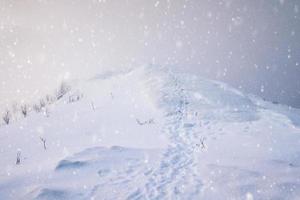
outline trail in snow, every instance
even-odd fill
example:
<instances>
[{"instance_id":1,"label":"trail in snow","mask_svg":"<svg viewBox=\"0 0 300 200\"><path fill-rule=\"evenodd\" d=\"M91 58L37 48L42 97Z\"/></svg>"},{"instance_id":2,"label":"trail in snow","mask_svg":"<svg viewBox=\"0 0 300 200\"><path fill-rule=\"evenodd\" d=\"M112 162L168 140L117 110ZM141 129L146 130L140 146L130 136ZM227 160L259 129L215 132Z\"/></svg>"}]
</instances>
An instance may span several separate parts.
<instances>
[{"instance_id":1,"label":"trail in snow","mask_svg":"<svg viewBox=\"0 0 300 200\"><path fill-rule=\"evenodd\" d=\"M235 90L229 88L225 85L216 82L209 85L211 90L207 90L207 82L199 85L199 80L194 81L189 77L181 76L168 71L163 76L162 84L155 83L155 79L151 81L152 86L158 84L159 91L161 96L160 104L165 113L166 120L162 133L168 135L170 139L170 144L165 152L158 168L148 175L146 184L138 189L127 198L130 199L221 199L297 199L300 194L300 177L296 174L300 173L300 168L296 167L300 161L300 153L299 149L300 141L299 129L294 129L293 124L289 130L290 120L281 116L282 110L267 111L265 107L260 107L260 103L256 105L248 97ZM280 160L281 166L272 164L273 160ZM198 91L208 95L199 98ZM198 88L204 86L205 91ZM151 77L162 76L155 74Z\"/></svg>"},{"instance_id":2,"label":"trail in snow","mask_svg":"<svg viewBox=\"0 0 300 200\"><path fill-rule=\"evenodd\" d=\"M202 79L189 75L176 74L170 71L152 68L142 68L117 74L111 73L100 75L79 86L86 96L81 101L71 104L58 103L53 107L49 118L39 115L30 116L23 121L0 129L2 159L0 163L5 168L0 173L0 199L73 199L77 200L94 199L235 199L289 199L296 200L300 195L300 130L297 124L300 120L299 111L273 105L254 97L250 97L221 83ZM22 148L22 161L20 166L15 166L13 159L17 148ZM39 138L40 134L49 141L46 152L42 147ZM89 107L92 101L95 108Z\"/></svg>"},{"instance_id":3,"label":"trail in snow","mask_svg":"<svg viewBox=\"0 0 300 200\"><path fill-rule=\"evenodd\" d=\"M155 169L152 173L148 175L148 179L147 183L132 194L127 199L172 199L182 197L189 198L189 196L197 195L200 191L202 183L201 181L201 177L197 176L196 170L193 166L197 164L194 154L197 147L199 148L200 140L199 135L194 132L195 123L198 119L188 119L189 105L187 98L185 89L180 81L175 77L169 77L168 83L170 87L163 85L162 95L162 104L165 104L164 108L166 108L165 113L166 118L162 133L168 135L171 143L163 155L159 168Z\"/></svg>"}]
</instances>

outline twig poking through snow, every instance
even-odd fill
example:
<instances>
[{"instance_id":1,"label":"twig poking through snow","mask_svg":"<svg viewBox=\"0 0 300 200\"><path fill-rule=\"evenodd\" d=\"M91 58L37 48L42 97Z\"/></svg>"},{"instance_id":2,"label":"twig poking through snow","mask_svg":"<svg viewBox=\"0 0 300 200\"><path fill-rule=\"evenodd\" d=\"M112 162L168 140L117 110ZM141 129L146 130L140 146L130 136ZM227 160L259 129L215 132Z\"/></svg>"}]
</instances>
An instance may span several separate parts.
<instances>
[{"instance_id":1,"label":"twig poking through snow","mask_svg":"<svg viewBox=\"0 0 300 200\"><path fill-rule=\"evenodd\" d=\"M94 105L94 104L93 100L91 103L91 107L94 112L96 109Z\"/></svg>"},{"instance_id":2,"label":"twig poking through snow","mask_svg":"<svg viewBox=\"0 0 300 200\"><path fill-rule=\"evenodd\" d=\"M150 119L146 121L142 122L138 119L136 119L136 121L139 125L143 126L142 125L150 124L154 124L154 119Z\"/></svg>"},{"instance_id":3,"label":"twig poking through snow","mask_svg":"<svg viewBox=\"0 0 300 200\"><path fill-rule=\"evenodd\" d=\"M200 138L200 143L197 143L196 146L201 148L202 150L206 149L206 145L205 142L206 138L205 137L201 137L203 138Z\"/></svg>"},{"instance_id":4,"label":"twig poking through snow","mask_svg":"<svg viewBox=\"0 0 300 200\"><path fill-rule=\"evenodd\" d=\"M26 117L28 113L28 108L26 104L25 104L21 106L21 111L24 117Z\"/></svg>"},{"instance_id":5,"label":"twig poking through snow","mask_svg":"<svg viewBox=\"0 0 300 200\"><path fill-rule=\"evenodd\" d=\"M4 115L3 118L4 122L7 124L11 123L10 122L11 115L9 111L7 110Z\"/></svg>"},{"instance_id":6,"label":"twig poking through snow","mask_svg":"<svg viewBox=\"0 0 300 200\"><path fill-rule=\"evenodd\" d=\"M44 150L48 149L46 147L46 139L45 139L41 137L40 138L40 139L43 143Z\"/></svg>"},{"instance_id":7,"label":"twig poking through snow","mask_svg":"<svg viewBox=\"0 0 300 200\"><path fill-rule=\"evenodd\" d=\"M19 165L21 162L21 150L18 150L17 152L16 165Z\"/></svg>"}]
</instances>

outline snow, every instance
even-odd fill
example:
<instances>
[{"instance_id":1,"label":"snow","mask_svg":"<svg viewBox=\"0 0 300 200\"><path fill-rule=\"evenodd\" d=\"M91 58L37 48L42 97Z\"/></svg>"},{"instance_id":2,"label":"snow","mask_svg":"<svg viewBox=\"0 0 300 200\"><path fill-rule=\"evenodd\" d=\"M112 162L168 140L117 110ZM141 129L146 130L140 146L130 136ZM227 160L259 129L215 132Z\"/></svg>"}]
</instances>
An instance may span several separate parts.
<instances>
[{"instance_id":1,"label":"snow","mask_svg":"<svg viewBox=\"0 0 300 200\"><path fill-rule=\"evenodd\" d=\"M49 107L49 116L39 113L30 113L27 118L0 127L0 199L248 199L298 199L300 194L300 110L264 101L258 97L245 94L223 83L204 79L188 74L177 73L170 69L151 66L137 68L127 71L101 73L91 79L74 82L71 92ZM69 102L70 95L83 93L83 98L74 102ZM18 151L20 155L20 164L16 164ZM44 149L42 138L46 141L46 149Z\"/></svg>"}]
</instances>

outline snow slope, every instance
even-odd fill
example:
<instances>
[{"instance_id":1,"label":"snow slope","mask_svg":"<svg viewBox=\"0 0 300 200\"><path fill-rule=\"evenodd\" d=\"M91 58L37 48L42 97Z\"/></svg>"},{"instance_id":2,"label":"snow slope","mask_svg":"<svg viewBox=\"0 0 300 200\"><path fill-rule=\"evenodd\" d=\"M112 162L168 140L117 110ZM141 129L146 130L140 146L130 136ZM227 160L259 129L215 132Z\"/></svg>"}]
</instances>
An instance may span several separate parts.
<instances>
[{"instance_id":1,"label":"snow slope","mask_svg":"<svg viewBox=\"0 0 300 200\"><path fill-rule=\"evenodd\" d=\"M0 199L249 199L300 199L300 114L299 110L269 103L250 95L246 95L222 83L198 78L192 75L179 74L167 69L151 67L142 67L130 71L100 74L89 80L76 83L69 94L51 106L49 116L34 113L22 120L0 128ZM84 97L80 101L68 103L69 95L83 93ZM17 152L21 152L21 165L15 165ZM46 150L44 150L40 137L46 139Z\"/></svg>"}]
</instances>

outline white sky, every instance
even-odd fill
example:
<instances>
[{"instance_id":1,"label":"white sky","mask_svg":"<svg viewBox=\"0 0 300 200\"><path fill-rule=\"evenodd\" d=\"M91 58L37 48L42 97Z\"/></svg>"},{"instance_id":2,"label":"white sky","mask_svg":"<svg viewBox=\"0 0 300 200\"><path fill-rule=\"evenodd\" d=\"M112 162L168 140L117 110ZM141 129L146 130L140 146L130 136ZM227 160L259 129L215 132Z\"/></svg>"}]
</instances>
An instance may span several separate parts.
<instances>
[{"instance_id":1,"label":"white sky","mask_svg":"<svg viewBox=\"0 0 300 200\"><path fill-rule=\"evenodd\" d=\"M162 1L150 0L84 0L62 0L58 1L36 0L0 0L0 106L14 102L37 100L42 95L48 93L54 89L64 77L77 78L87 78L104 70L113 70L138 65L153 63L160 65L170 65L185 71L192 72L205 77L224 81L247 92L258 94L268 99L300 107L300 17L299 13L300 3L296 0L285 1L241 0L166 0Z\"/></svg>"}]
</instances>

